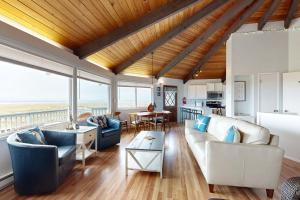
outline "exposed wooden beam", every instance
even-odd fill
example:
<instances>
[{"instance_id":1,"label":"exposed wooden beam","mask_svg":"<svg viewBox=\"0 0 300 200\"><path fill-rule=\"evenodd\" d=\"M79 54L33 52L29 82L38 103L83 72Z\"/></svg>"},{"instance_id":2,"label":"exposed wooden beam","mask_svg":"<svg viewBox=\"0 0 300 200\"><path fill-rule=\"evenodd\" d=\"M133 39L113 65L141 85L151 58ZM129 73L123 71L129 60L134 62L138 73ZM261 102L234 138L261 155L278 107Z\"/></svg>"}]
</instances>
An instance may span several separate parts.
<instances>
[{"instance_id":1,"label":"exposed wooden beam","mask_svg":"<svg viewBox=\"0 0 300 200\"><path fill-rule=\"evenodd\" d=\"M246 7L250 5L253 1L254 0L242 0L236 4L228 10L216 21L198 37L190 44L184 49L163 68L156 76L156 78L158 78L162 76L173 68L189 54L195 49L208 39L213 33L222 27L231 19Z\"/></svg>"},{"instance_id":2,"label":"exposed wooden beam","mask_svg":"<svg viewBox=\"0 0 300 200\"><path fill-rule=\"evenodd\" d=\"M199 62L187 76L185 77L184 82L185 83L192 78L195 73L200 70L203 65L210 59L210 57L214 55L221 46L225 43L232 33L239 29L255 11L263 4L264 0L256 0L245 12L240 15L237 19L224 34L209 50L202 58Z\"/></svg>"},{"instance_id":3,"label":"exposed wooden beam","mask_svg":"<svg viewBox=\"0 0 300 200\"><path fill-rule=\"evenodd\" d=\"M82 46L73 52L80 58L85 58L99 51L116 42L137 32L142 29L143 29L168 17L171 15L175 14L199 1L197 0L173 0L168 3L160 8L142 17L135 21L129 23L113 31L108 34L98 38Z\"/></svg>"},{"instance_id":4,"label":"exposed wooden beam","mask_svg":"<svg viewBox=\"0 0 300 200\"><path fill-rule=\"evenodd\" d=\"M258 24L258 30L262 30L269 18L279 5L281 0L273 0L271 3L271 4L267 10L265 12L261 18Z\"/></svg>"},{"instance_id":5,"label":"exposed wooden beam","mask_svg":"<svg viewBox=\"0 0 300 200\"><path fill-rule=\"evenodd\" d=\"M225 0L214 0L213 2L209 4L192 16L179 25L174 28L170 31L165 34L157 40L152 43L144 48L140 51L122 63L116 66L113 71L117 74L121 72L128 67L146 55L150 53L163 44L175 36L183 31L190 26L209 14L219 7L220 7L228 1Z\"/></svg>"},{"instance_id":6,"label":"exposed wooden beam","mask_svg":"<svg viewBox=\"0 0 300 200\"><path fill-rule=\"evenodd\" d=\"M287 30L288 29L293 18L293 16L297 8L297 4L298 4L300 0L292 0L290 4L288 12L286 18L284 22L284 26Z\"/></svg>"}]
</instances>

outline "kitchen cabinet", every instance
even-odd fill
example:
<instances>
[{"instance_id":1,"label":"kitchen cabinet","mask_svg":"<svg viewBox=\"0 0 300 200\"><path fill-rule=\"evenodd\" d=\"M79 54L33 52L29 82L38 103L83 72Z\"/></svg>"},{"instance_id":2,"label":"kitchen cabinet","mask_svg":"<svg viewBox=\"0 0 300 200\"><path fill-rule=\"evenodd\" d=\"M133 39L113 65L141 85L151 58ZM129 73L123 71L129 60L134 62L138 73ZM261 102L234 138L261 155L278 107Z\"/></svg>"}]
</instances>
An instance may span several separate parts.
<instances>
[{"instance_id":1,"label":"kitchen cabinet","mask_svg":"<svg viewBox=\"0 0 300 200\"><path fill-rule=\"evenodd\" d=\"M196 85L189 85L188 88L188 97L186 98L191 99L196 99Z\"/></svg>"},{"instance_id":2,"label":"kitchen cabinet","mask_svg":"<svg viewBox=\"0 0 300 200\"><path fill-rule=\"evenodd\" d=\"M196 99L207 99L207 89L206 85L196 85Z\"/></svg>"},{"instance_id":3,"label":"kitchen cabinet","mask_svg":"<svg viewBox=\"0 0 300 200\"><path fill-rule=\"evenodd\" d=\"M300 108L299 104L300 100L300 72L292 72L290 73L284 73L283 76L283 110L284 112L295 113L300 114Z\"/></svg>"},{"instance_id":4,"label":"kitchen cabinet","mask_svg":"<svg viewBox=\"0 0 300 200\"><path fill-rule=\"evenodd\" d=\"M188 94L187 98L190 99L206 99L207 97L207 90L206 85L189 85L188 88Z\"/></svg>"},{"instance_id":5,"label":"kitchen cabinet","mask_svg":"<svg viewBox=\"0 0 300 200\"><path fill-rule=\"evenodd\" d=\"M223 90L223 85L220 81L220 83L207 83L206 85L207 87L207 91L215 91L222 92Z\"/></svg>"},{"instance_id":6,"label":"kitchen cabinet","mask_svg":"<svg viewBox=\"0 0 300 200\"><path fill-rule=\"evenodd\" d=\"M214 91L222 92L223 90L223 84L221 83L215 83L214 86Z\"/></svg>"},{"instance_id":7,"label":"kitchen cabinet","mask_svg":"<svg viewBox=\"0 0 300 200\"><path fill-rule=\"evenodd\" d=\"M207 85L207 91L215 91L215 84L213 83L209 83L205 84Z\"/></svg>"}]
</instances>

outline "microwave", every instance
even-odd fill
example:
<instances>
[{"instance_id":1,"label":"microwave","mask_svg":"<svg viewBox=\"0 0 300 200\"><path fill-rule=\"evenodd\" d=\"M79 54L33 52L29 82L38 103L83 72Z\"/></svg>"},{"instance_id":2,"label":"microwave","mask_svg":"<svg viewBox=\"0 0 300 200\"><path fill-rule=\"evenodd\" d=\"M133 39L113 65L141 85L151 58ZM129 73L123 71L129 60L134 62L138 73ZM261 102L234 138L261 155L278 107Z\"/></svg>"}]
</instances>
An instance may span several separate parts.
<instances>
[{"instance_id":1,"label":"microwave","mask_svg":"<svg viewBox=\"0 0 300 200\"><path fill-rule=\"evenodd\" d=\"M207 94L207 99L216 99L214 100L219 99L223 99L223 92L219 91L208 91Z\"/></svg>"}]
</instances>

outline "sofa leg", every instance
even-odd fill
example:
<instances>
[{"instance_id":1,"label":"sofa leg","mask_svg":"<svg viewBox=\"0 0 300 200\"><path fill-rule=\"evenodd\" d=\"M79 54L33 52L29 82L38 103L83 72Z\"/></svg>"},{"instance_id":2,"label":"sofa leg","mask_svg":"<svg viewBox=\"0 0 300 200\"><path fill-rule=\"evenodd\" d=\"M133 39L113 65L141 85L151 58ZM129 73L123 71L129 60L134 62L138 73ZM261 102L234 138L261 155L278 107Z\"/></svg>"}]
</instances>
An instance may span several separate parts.
<instances>
[{"instance_id":1,"label":"sofa leg","mask_svg":"<svg viewBox=\"0 0 300 200\"><path fill-rule=\"evenodd\" d=\"M273 198L274 190L275 189L266 189L266 193L268 198Z\"/></svg>"},{"instance_id":2,"label":"sofa leg","mask_svg":"<svg viewBox=\"0 0 300 200\"><path fill-rule=\"evenodd\" d=\"M208 184L209 188L209 192L212 193L214 193L214 184Z\"/></svg>"}]
</instances>

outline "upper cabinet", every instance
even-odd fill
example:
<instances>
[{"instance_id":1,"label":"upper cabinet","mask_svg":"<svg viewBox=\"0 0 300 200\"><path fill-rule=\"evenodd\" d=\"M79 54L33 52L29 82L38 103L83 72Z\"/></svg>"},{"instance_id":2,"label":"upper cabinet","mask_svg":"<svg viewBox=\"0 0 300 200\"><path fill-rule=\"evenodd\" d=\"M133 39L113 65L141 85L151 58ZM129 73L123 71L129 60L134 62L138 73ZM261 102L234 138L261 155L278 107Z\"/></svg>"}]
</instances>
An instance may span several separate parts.
<instances>
[{"instance_id":1,"label":"upper cabinet","mask_svg":"<svg viewBox=\"0 0 300 200\"><path fill-rule=\"evenodd\" d=\"M216 91L220 92L223 91L223 84L221 83L208 83L206 84L207 88L207 91Z\"/></svg>"},{"instance_id":2,"label":"upper cabinet","mask_svg":"<svg viewBox=\"0 0 300 200\"><path fill-rule=\"evenodd\" d=\"M221 83L215 83L214 86L214 91L222 92L223 90L223 84Z\"/></svg>"},{"instance_id":3,"label":"upper cabinet","mask_svg":"<svg viewBox=\"0 0 300 200\"><path fill-rule=\"evenodd\" d=\"M283 76L283 111L286 112L291 113L295 113L300 114L300 108L299 104L300 100L300 72L293 72L289 73L284 73Z\"/></svg>"},{"instance_id":4,"label":"upper cabinet","mask_svg":"<svg viewBox=\"0 0 300 200\"><path fill-rule=\"evenodd\" d=\"M214 91L215 85L214 83L208 83L206 84L207 88L207 91Z\"/></svg>"},{"instance_id":5,"label":"upper cabinet","mask_svg":"<svg viewBox=\"0 0 300 200\"><path fill-rule=\"evenodd\" d=\"M209 83L205 84L193 85L188 85L187 90L188 90L188 94L187 98L190 99L207 99L207 92L210 91L215 91L222 92L223 90L223 84L221 83Z\"/></svg>"},{"instance_id":6,"label":"upper cabinet","mask_svg":"<svg viewBox=\"0 0 300 200\"><path fill-rule=\"evenodd\" d=\"M196 99L196 85L188 85L188 97L186 98L191 99Z\"/></svg>"}]
</instances>

